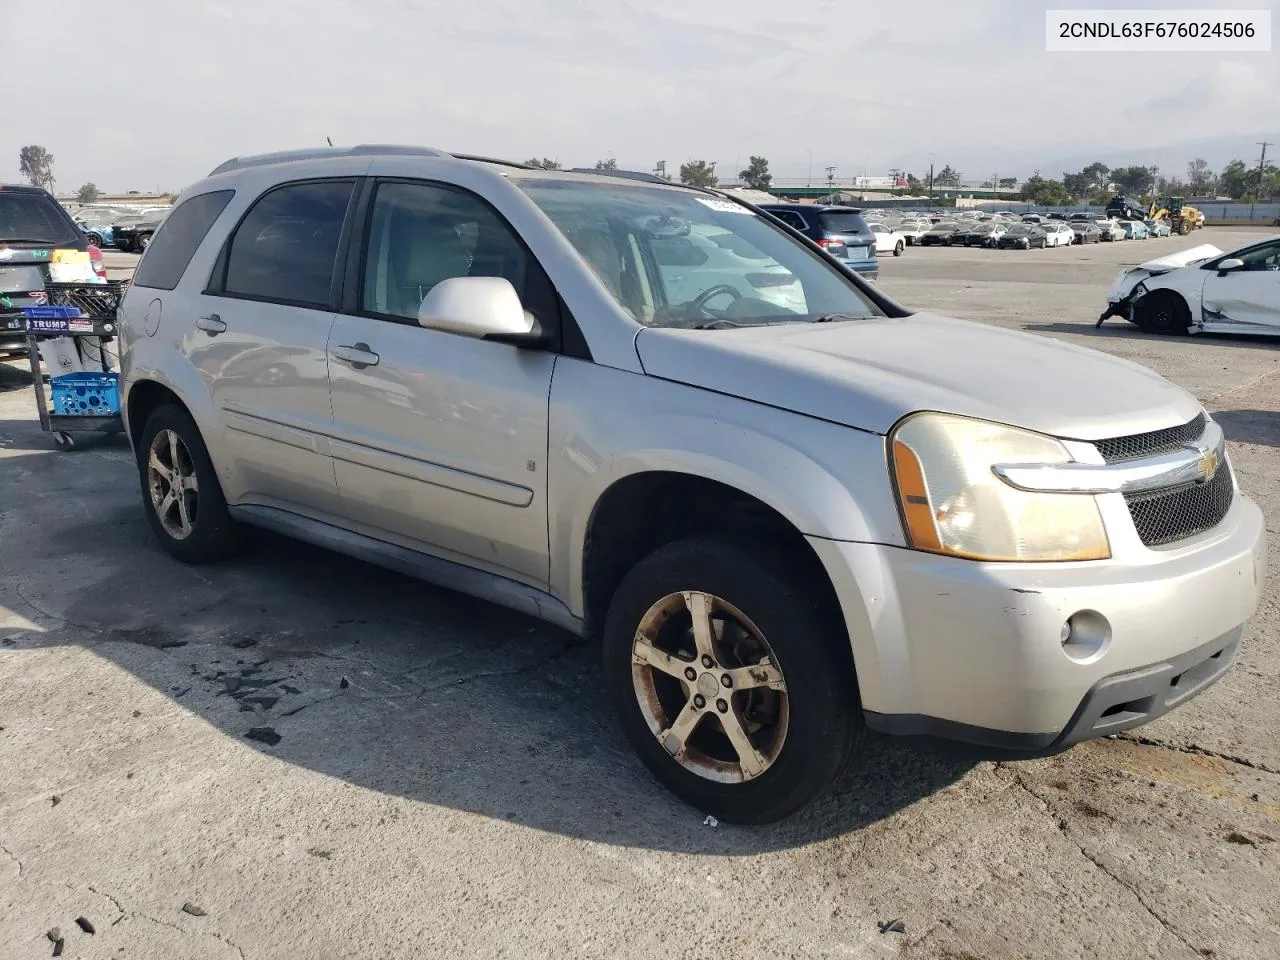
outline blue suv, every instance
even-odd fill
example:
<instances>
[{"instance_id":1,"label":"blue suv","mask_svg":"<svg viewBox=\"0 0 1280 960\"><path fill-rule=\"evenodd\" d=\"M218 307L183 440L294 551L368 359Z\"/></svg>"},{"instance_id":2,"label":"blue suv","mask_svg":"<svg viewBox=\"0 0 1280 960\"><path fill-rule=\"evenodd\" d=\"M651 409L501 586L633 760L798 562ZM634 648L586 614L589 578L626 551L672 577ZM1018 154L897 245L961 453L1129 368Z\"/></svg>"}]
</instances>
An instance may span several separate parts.
<instances>
[{"instance_id":1,"label":"blue suv","mask_svg":"<svg viewBox=\"0 0 1280 960\"><path fill-rule=\"evenodd\" d=\"M759 207L826 249L829 254L844 262L851 270L868 279L877 279L879 270L876 255L875 237L856 208L841 206L796 203L792 204L764 204Z\"/></svg>"}]
</instances>

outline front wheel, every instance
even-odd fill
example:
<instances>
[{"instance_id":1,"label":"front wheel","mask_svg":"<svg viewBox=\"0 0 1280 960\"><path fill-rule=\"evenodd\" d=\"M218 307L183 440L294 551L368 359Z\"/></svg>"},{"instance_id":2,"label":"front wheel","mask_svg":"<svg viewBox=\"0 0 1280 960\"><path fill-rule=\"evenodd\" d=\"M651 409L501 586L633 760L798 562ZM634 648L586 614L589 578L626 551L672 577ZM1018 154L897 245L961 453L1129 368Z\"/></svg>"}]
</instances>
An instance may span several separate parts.
<instances>
[{"instance_id":1,"label":"front wheel","mask_svg":"<svg viewBox=\"0 0 1280 960\"><path fill-rule=\"evenodd\" d=\"M904 241L899 240L896 244L893 251L893 255L896 257L900 257L903 253L905 244Z\"/></svg>"},{"instance_id":2,"label":"front wheel","mask_svg":"<svg viewBox=\"0 0 1280 960\"><path fill-rule=\"evenodd\" d=\"M168 404L159 407L148 418L138 446L138 463L144 508L153 531L166 550L177 559L192 564L215 562L233 554L239 545L238 528L231 518L214 468L195 422L180 406Z\"/></svg>"},{"instance_id":3,"label":"front wheel","mask_svg":"<svg viewBox=\"0 0 1280 960\"><path fill-rule=\"evenodd\" d=\"M1149 293L1136 304L1133 311L1133 322L1144 332L1173 336L1186 335L1191 322L1190 310L1185 300L1178 294L1171 291L1163 290Z\"/></svg>"},{"instance_id":4,"label":"front wheel","mask_svg":"<svg viewBox=\"0 0 1280 960\"><path fill-rule=\"evenodd\" d=\"M697 538L674 542L656 550L626 575L612 600L605 623L603 649L606 682L626 737L655 776L684 801L727 822L762 823L779 820L815 800L830 787L864 737L847 637L836 612L828 609L809 579L797 572L804 564L786 564L755 549L729 541Z\"/></svg>"}]
</instances>

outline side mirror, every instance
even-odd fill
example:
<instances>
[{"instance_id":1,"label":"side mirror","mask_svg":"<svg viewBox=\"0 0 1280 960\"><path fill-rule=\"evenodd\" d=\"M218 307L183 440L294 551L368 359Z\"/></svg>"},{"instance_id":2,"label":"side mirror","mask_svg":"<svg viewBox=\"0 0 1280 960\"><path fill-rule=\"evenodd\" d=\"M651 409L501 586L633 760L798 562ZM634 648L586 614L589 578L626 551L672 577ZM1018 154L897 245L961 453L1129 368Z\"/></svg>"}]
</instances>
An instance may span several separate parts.
<instances>
[{"instance_id":1,"label":"side mirror","mask_svg":"<svg viewBox=\"0 0 1280 960\"><path fill-rule=\"evenodd\" d=\"M1229 258L1219 262L1217 269L1220 275L1242 268L1244 264L1243 260L1239 258Z\"/></svg>"},{"instance_id":2,"label":"side mirror","mask_svg":"<svg viewBox=\"0 0 1280 960\"><path fill-rule=\"evenodd\" d=\"M542 342L543 336L536 318L524 310L516 290L507 279L499 277L457 277L444 280L435 285L421 303L418 315L419 326L470 337L531 346Z\"/></svg>"}]
</instances>

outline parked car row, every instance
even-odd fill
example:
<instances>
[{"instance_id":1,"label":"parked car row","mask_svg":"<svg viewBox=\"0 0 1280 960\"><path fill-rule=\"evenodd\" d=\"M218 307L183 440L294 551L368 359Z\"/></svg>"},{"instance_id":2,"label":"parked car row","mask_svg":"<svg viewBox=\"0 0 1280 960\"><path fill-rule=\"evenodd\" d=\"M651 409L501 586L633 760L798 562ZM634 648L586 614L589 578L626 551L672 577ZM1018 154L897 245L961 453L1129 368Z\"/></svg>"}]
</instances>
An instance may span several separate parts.
<instances>
[{"instance_id":1,"label":"parked car row","mask_svg":"<svg viewBox=\"0 0 1280 960\"><path fill-rule=\"evenodd\" d=\"M140 252L146 248L169 208L157 207L127 210L84 206L70 214L89 245L100 248L113 246L124 252Z\"/></svg>"},{"instance_id":2,"label":"parked car row","mask_svg":"<svg viewBox=\"0 0 1280 960\"><path fill-rule=\"evenodd\" d=\"M900 237L903 246L980 246L1001 249L1027 249L1170 236L1170 224L1164 219L1141 221L1099 217L1092 213L1048 214L982 213L974 211L961 211L951 214L941 213L919 214L897 212L880 214L872 229L882 231L885 238L892 238L894 254L901 254L896 245ZM868 211L863 214L869 219L874 215Z\"/></svg>"}]
</instances>

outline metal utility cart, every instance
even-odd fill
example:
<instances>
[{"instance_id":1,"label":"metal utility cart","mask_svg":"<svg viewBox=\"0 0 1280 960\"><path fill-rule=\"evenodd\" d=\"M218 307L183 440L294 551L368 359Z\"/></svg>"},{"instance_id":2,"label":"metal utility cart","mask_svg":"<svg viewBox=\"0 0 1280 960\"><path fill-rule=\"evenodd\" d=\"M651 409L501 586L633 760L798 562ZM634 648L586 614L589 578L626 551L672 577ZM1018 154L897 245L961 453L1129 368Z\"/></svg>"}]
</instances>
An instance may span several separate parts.
<instances>
[{"instance_id":1,"label":"metal utility cart","mask_svg":"<svg viewBox=\"0 0 1280 960\"><path fill-rule=\"evenodd\" d=\"M75 447L74 434L83 432L113 434L123 431L117 375L109 369L107 344L115 341L117 333L117 310L128 281L109 281L95 284L47 282L45 286L47 304L23 308L26 326L29 359L41 429L51 435L58 450L69 450ZM103 374L83 373L60 376L56 370L50 370L51 398L47 397L41 367L40 341L59 337L72 338L81 356L91 351L80 349L82 339L97 337L97 359Z\"/></svg>"}]
</instances>

